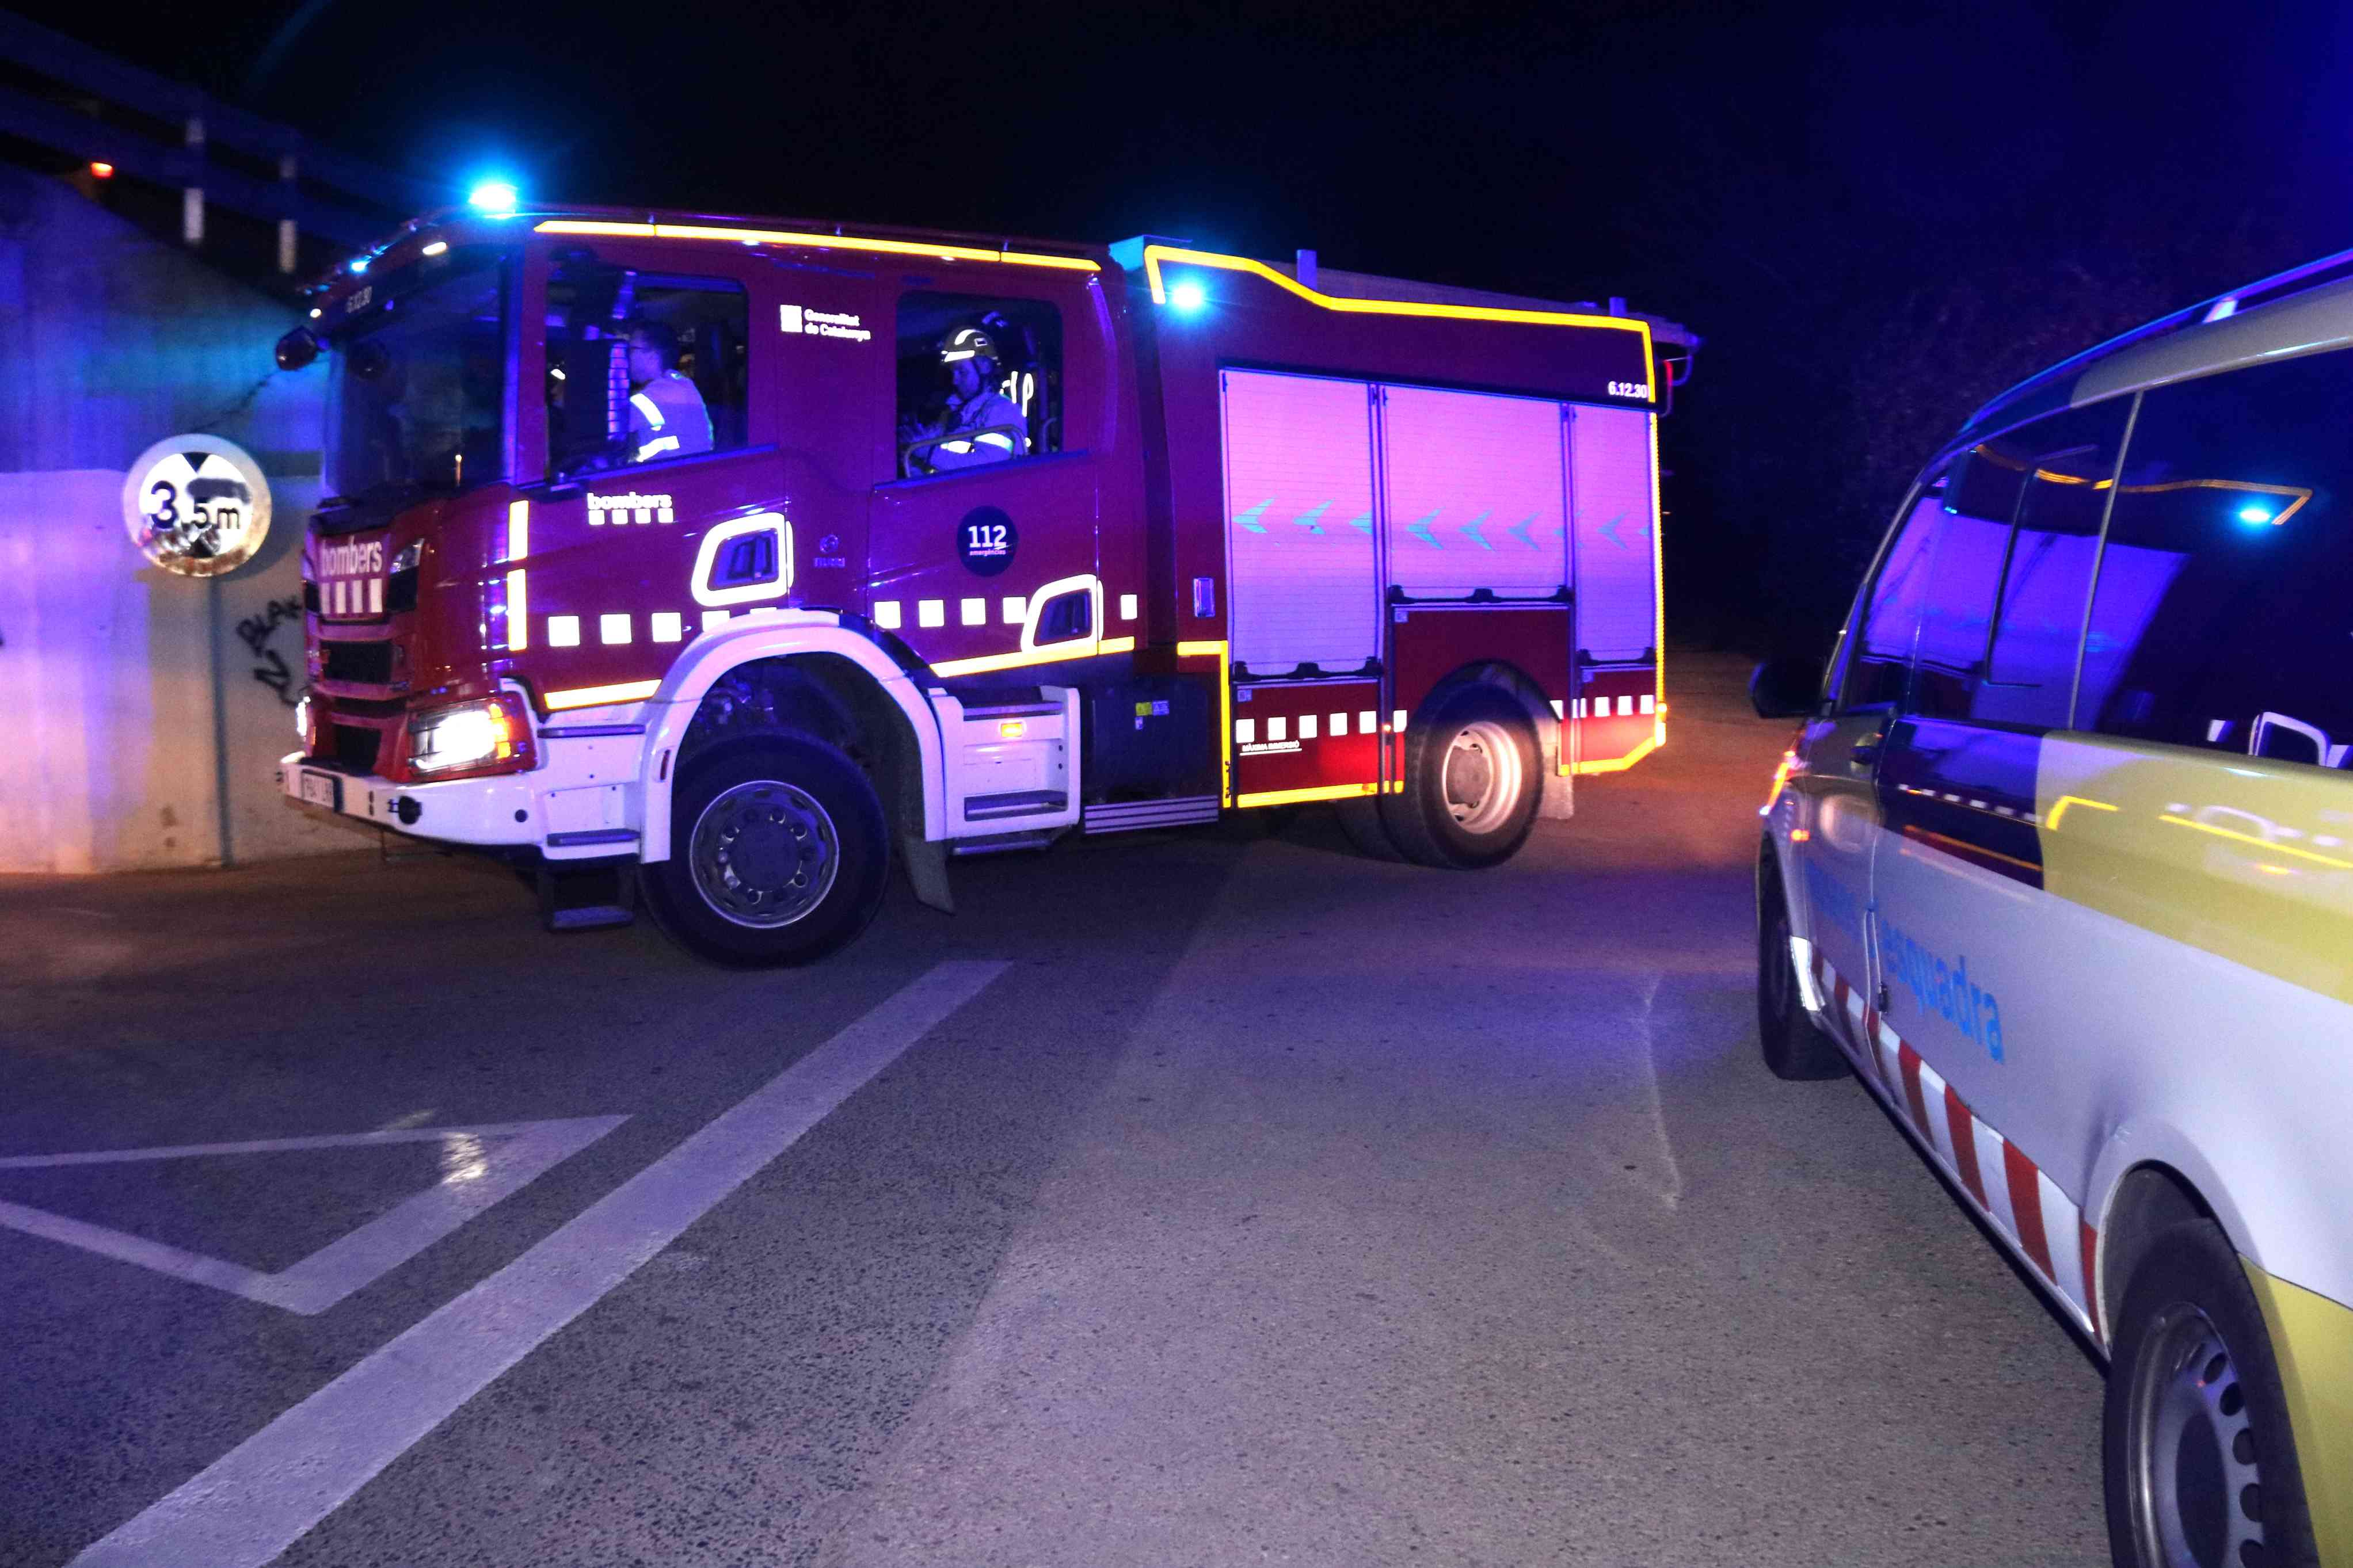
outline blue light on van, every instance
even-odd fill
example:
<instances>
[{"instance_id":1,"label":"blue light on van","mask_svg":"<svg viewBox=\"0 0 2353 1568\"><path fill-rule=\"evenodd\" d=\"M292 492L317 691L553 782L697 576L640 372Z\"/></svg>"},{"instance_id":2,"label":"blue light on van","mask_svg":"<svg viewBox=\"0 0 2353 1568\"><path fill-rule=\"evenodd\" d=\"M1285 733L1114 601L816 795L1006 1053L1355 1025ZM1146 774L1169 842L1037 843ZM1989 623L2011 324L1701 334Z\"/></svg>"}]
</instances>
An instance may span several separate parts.
<instances>
[{"instance_id":1,"label":"blue light on van","mask_svg":"<svg viewBox=\"0 0 2353 1568\"><path fill-rule=\"evenodd\" d=\"M512 183L502 180L487 180L475 185L469 195L469 204L480 211L495 216L505 216L514 212L519 203L519 192Z\"/></svg>"},{"instance_id":2,"label":"blue light on van","mask_svg":"<svg viewBox=\"0 0 2353 1568\"><path fill-rule=\"evenodd\" d=\"M1188 279L1176 283L1169 292L1169 302L1181 313L1191 314L1202 309L1206 302L1206 293L1202 285L1195 280Z\"/></svg>"},{"instance_id":3,"label":"blue light on van","mask_svg":"<svg viewBox=\"0 0 2353 1568\"><path fill-rule=\"evenodd\" d=\"M2239 521L2249 525L2258 525L2271 522L2274 519L2273 511L2262 506L2251 505L2240 510L2236 514Z\"/></svg>"}]
</instances>

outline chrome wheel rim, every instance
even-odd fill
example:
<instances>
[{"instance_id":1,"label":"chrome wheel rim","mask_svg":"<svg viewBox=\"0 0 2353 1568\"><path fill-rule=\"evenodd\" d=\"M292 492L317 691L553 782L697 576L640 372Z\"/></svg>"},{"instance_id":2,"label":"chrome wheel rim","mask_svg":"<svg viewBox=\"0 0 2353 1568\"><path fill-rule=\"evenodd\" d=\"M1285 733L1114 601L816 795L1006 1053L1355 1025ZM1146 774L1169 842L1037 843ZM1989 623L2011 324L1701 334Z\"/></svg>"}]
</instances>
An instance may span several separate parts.
<instances>
[{"instance_id":1,"label":"chrome wheel rim","mask_svg":"<svg viewBox=\"0 0 2353 1568\"><path fill-rule=\"evenodd\" d=\"M2153 1325L2137 1367L2131 1402L2129 1481L2133 1527L2143 1560L2169 1568L2260 1568L2271 1561L2261 1517L2261 1467L2236 1358L2211 1321L2194 1306L2180 1302L2166 1310Z\"/></svg>"},{"instance_id":2,"label":"chrome wheel rim","mask_svg":"<svg viewBox=\"0 0 2353 1568\"><path fill-rule=\"evenodd\" d=\"M800 921L821 903L834 884L840 864L840 836L826 809L805 791L783 781L755 780L730 787L702 809L691 836L689 857L695 889L712 910L737 925L771 930Z\"/></svg>"},{"instance_id":3,"label":"chrome wheel rim","mask_svg":"<svg viewBox=\"0 0 2353 1568\"><path fill-rule=\"evenodd\" d=\"M1441 764L1440 784L1445 806L1454 822L1467 833L1477 836L1492 833L1506 825L1517 806L1523 789L1524 759L1514 738L1504 724L1492 721L1478 721L1460 728L1451 738Z\"/></svg>"}]
</instances>

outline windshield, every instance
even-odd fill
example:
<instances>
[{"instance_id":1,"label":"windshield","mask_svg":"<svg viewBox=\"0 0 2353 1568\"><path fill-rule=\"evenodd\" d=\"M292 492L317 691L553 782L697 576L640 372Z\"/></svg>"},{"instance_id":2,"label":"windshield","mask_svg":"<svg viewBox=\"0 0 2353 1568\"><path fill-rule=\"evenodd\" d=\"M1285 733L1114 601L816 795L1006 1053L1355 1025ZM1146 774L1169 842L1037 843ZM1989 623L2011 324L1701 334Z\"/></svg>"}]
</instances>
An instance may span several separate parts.
<instances>
[{"instance_id":1,"label":"windshield","mask_svg":"<svg viewBox=\"0 0 2353 1568\"><path fill-rule=\"evenodd\" d=\"M325 476L331 493L353 501L425 491L450 491L504 478L503 420L508 276L504 251L471 246L418 262L347 296L338 307L345 319L329 330L332 362Z\"/></svg>"}]
</instances>

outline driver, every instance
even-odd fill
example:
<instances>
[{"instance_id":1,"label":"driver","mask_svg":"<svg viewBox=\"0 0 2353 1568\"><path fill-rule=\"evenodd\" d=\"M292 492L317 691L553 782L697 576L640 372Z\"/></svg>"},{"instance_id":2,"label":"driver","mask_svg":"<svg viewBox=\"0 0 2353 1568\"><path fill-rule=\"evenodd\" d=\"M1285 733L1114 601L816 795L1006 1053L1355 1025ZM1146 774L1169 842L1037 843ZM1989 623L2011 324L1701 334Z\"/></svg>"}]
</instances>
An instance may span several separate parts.
<instances>
[{"instance_id":1,"label":"driver","mask_svg":"<svg viewBox=\"0 0 2353 1568\"><path fill-rule=\"evenodd\" d=\"M667 323L641 319L628 324L628 373L632 388L629 401L628 462L641 463L664 456L681 456L710 451L714 446L712 425L702 395L693 381L676 368L680 353L678 334Z\"/></svg>"},{"instance_id":2,"label":"driver","mask_svg":"<svg viewBox=\"0 0 2353 1568\"><path fill-rule=\"evenodd\" d=\"M937 420L912 424L901 438L919 442L940 437L924 449L908 454L915 471L944 471L1017 458L1027 455L1027 425L1019 408L994 387L1001 370L997 347L988 333L977 325L966 325L951 331L941 344L940 359L949 371L951 389Z\"/></svg>"}]
</instances>

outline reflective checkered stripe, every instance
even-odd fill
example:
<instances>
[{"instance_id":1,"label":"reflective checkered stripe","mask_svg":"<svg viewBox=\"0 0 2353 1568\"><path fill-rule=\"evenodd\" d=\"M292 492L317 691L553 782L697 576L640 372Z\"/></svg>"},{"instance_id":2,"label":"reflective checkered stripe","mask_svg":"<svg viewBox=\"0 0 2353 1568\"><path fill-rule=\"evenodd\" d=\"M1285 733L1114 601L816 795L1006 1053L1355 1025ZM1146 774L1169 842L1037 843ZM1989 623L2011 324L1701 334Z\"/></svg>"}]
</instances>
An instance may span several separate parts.
<instances>
[{"instance_id":1,"label":"reflective checkered stripe","mask_svg":"<svg viewBox=\"0 0 2353 1568\"><path fill-rule=\"evenodd\" d=\"M1986 1216L2052 1286L2082 1313L2096 1338L2102 1333L2097 1300L2089 1284L2095 1279L2096 1232L2057 1184L2014 1145L1976 1114L1960 1096L1877 1011L1864 994L1838 974L1816 948L1812 959L1816 986L1851 1052L1906 1116Z\"/></svg>"}]
</instances>

